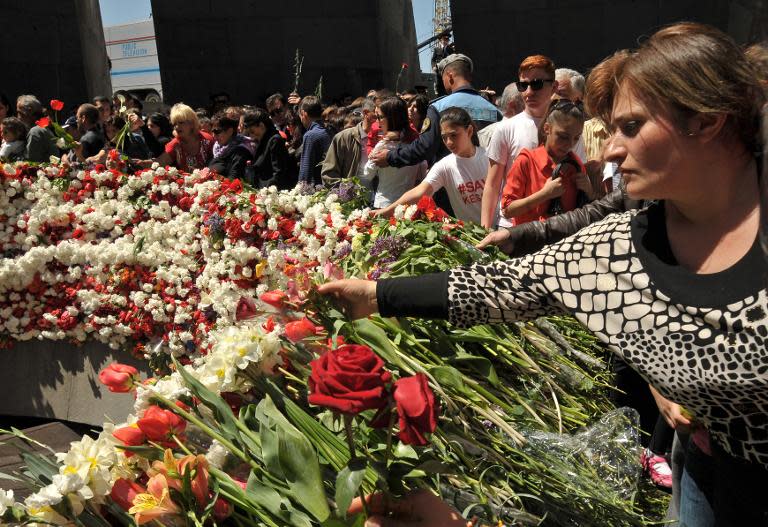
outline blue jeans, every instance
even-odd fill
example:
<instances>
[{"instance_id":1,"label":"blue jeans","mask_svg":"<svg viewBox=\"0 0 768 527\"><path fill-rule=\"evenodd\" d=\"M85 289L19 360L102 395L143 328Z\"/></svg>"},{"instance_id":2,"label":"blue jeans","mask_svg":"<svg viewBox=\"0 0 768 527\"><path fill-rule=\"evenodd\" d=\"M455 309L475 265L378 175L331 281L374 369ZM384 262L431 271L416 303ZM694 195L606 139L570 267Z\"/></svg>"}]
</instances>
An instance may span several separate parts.
<instances>
[{"instance_id":1,"label":"blue jeans","mask_svg":"<svg viewBox=\"0 0 768 527\"><path fill-rule=\"evenodd\" d=\"M730 456L714 441L712 441L712 456L708 456L700 451L693 441L689 441L681 484L680 513L680 527L768 527L768 502L766 498L768 486L768 470L761 466Z\"/></svg>"}]
</instances>

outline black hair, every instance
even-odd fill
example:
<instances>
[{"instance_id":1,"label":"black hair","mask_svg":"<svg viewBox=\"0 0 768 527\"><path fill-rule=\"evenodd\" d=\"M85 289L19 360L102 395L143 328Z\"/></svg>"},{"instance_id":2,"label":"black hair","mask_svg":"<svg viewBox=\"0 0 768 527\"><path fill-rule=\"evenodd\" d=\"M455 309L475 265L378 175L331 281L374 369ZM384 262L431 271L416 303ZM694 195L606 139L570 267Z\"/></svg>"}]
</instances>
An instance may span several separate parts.
<instances>
[{"instance_id":1,"label":"black hair","mask_svg":"<svg viewBox=\"0 0 768 527\"><path fill-rule=\"evenodd\" d=\"M319 98L313 95L309 95L302 98L302 99L299 105L299 109L305 111L310 119L318 119L322 117L322 104Z\"/></svg>"},{"instance_id":2,"label":"black hair","mask_svg":"<svg viewBox=\"0 0 768 527\"><path fill-rule=\"evenodd\" d=\"M95 96L92 101L95 106L98 103L106 103L110 105L111 108L113 106L113 102L111 98L101 95L98 96Z\"/></svg>"},{"instance_id":3,"label":"black hair","mask_svg":"<svg viewBox=\"0 0 768 527\"><path fill-rule=\"evenodd\" d=\"M287 105L287 101L284 95L278 92L271 95L266 99L265 103L267 110L271 110L275 107L278 102L282 103L282 107Z\"/></svg>"},{"instance_id":4,"label":"black hair","mask_svg":"<svg viewBox=\"0 0 768 527\"><path fill-rule=\"evenodd\" d=\"M440 113L440 124L448 124L465 128L472 127L473 132L471 140L473 145L478 146L480 145L476 125L467 111L459 107L450 107Z\"/></svg>"},{"instance_id":5,"label":"black hair","mask_svg":"<svg viewBox=\"0 0 768 527\"><path fill-rule=\"evenodd\" d=\"M539 145L544 144L546 139L544 131L544 124L549 123L561 122L565 118L573 118L579 120L583 124L586 119L586 115L583 105L580 101L571 101L567 99L556 99L551 101L547 111L539 127Z\"/></svg>"},{"instance_id":6,"label":"black hair","mask_svg":"<svg viewBox=\"0 0 768 527\"><path fill-rule=\"evenodd\" d=\"M160 136L169 138L173 137L173 128L168 117L164 114L159 112L155 112L148 117L148 121L150 121L156 125L160 128Z\"/></svg>"},{"instance_id":7,"label":"black hair","mask_svg":"<svg viewBox=\"0 0 768 527\"><path fill-rule=\"evenodd\" d=\"M15 106L12 106L8 98L5 93L0 93L0 102L4 106L8 108L7 115L7 116L11 116L14 114L15 110Z\"/></svg>"},{"instance_id":8,"label":"black hair","mask_svg":"<svg viewBox=\"0 0 768 527\"><path fill-rule=\"evenodd\" d=\"M429 105L429 99L426 95L418 94L411 100L410 105L415 105L418 112L422 119L426 118L427 109Z\"/></svg>"},{"instance_id":9,"label":"black hair","mask_svg":"<svg viewBox=\"0 0 768 527\"><path fill-rule=\"evenodd\" d=\"M212 123L215 128L217 127L225 130L232 129L237 131L239 124L239 120L229 117L223 112L219 112L211 119Z\"/></svg>"},{"instance_id":10,"label":"black hair","mask_svg":"<svg viewBox=\"0 0 768 527\"><path fill-rule=\"evenodd\" d=\"M275 127L267 111L261 108L255 108L244 113L242 117L243 123L243 127L247 129L253 126L257 126L262 123L268 130Z\"/></svg>"},{"instance_id":11,"label":"black hair","mask_svg":"<svg viewBox=\"0 0 768 527\"><path fill-rule=\"evenodd\" d=\"M387 97L379 104L379 109L382 114L387 120L388 130L396 132L406 132L410 125L407 113L407 105L405 101L399 97Z\"/></svg>"},{"instance_id":12,"label":"black hair","mask_svg":"<svg viewBox=\"0 0 768 527\"><path fill-rule=\"evenodd\" d=\"M0 124L7 130L17 135L19 140L25 140L28 130L27 125L20 119L16 117L5 117Z\"/></svg>"}]
</instances>

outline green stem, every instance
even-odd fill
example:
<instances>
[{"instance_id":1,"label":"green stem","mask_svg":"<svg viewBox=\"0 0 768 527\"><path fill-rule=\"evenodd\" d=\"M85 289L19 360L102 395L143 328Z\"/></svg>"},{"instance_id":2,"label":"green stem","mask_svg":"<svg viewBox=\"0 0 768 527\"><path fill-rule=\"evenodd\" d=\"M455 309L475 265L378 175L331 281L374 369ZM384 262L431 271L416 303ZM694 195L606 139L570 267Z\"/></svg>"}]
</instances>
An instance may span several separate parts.
<instances>
[{"instance_id":1,"label":"green stem","mask_svg":"<svg viewBox=\"0 0 768 527\"><path fill-rule=\"evenodd\" d=\"M346 437L350 453L350 461L356 459L356 454L352 426L353 416L345 414L343 418L345 427ZM366 519L370 516L364 493L361 487L358 492L360 497L364 515Z\"/></svg>"}]
</instances>

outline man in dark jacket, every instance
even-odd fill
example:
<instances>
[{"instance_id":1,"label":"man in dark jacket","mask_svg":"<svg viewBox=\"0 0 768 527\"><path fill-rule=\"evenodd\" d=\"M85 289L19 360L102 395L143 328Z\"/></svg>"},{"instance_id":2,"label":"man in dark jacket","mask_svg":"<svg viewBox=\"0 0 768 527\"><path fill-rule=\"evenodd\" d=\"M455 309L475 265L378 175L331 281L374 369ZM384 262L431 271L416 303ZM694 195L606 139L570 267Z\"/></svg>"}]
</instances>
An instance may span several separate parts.
<instances>
[{"instance_id":1,"label":"man in dark jacket","mask_svg":"<svg viewBox=\"0 0 768 527\"><path fill-rule=\"evenodd\" d=\"M470 58L462 54L453 54L441 61L438 66L440 70L443 84L449 95L433 100L429 107L418 139L408 144L401 144L390 150L380 150L370 158L380 167L391 166L398 167L414 165L426 160L431 165L448 154L448 150L443 144L440 136L439 115L441 111L454 106L462 108L467 111L480 129L490 124L501 120L502 116L498 109L484 98L471 85L473 64Z\"/></svg>"},{"instance_id":2,"label":"man in dark jacket","mask_svg":"<svg viewBox=\"0 0 768 527\"><path fill-rule=\"evenodd\" d=\"M56 139L52 132L45 127L36 126L36 122L43 116L43 107L39 100L33 95L22 95L17 98L17 104L16 109L18 118L24 122L29 129L26 146L25 159L34 162L48 162L51 156L59 156L59 151L55 143Z\"/></svg>"},{"instance_id":3,"label":"man in dark jacket","mask_svg":"<svg viewBox=\"0 0 768 527\"><path fill-rule=\"evenodd\" d=\"M263 188L275 185L281 190L294 188L298 180L296 167L286 148L285 142L267 112L261 109L255 109L245 113L241 119L243 133L257 143L253 162L246 178L247 182L257 188Z\"/></svg>"}]
</instances>

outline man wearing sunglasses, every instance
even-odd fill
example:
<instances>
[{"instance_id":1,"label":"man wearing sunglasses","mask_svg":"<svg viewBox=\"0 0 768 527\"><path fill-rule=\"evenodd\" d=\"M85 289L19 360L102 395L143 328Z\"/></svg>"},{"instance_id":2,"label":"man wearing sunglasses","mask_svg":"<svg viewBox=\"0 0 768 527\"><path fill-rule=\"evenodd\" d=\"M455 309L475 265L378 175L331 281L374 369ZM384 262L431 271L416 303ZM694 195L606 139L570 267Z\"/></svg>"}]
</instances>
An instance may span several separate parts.
<instances>
[{"instance_id":1,"label":"man wearing sunglasses","mask_svg":"<svg viewBox=\"0 0 768 527\"><path fill-rule=\"evenodd\" d=\"M371 155L370 159L381 167L391 166L398 167L414 165L426 160L431 165L449 153L440 136L439 115L442 110L455 106L466 110L480 129L501 119L501 114L498 109L484 98L471 85L473 64L470 58L462 54L452 54L441 61L438 65L444 87L449 95L433 100L429 106L418 139L408 144L401 144L389 151L381 150Z\"/></svg>"},{"instance_id":2,"label":"man wearing sunglasses","mask_svg":"<svg viewBox=\"0 0 768 527\"><path fill-rule=\"evenodd\" d=\"M524 111L498 125L491 138L487 151L489 166L481 206L481 225L487 228L508 227L512 224L500 215L499 198L507 176L518 153L524 148L533 149L538 146L538 127L547 110L551 98L557 87L554 62L544 55L533 55L524 59L520 65L518 80L515 84L524 101L525 107Z\"/></svg>"}]
</instances>

